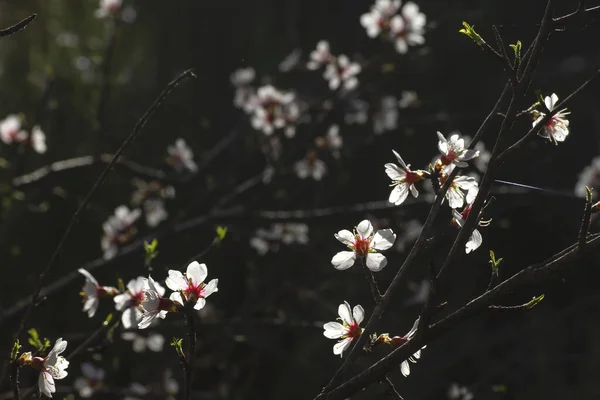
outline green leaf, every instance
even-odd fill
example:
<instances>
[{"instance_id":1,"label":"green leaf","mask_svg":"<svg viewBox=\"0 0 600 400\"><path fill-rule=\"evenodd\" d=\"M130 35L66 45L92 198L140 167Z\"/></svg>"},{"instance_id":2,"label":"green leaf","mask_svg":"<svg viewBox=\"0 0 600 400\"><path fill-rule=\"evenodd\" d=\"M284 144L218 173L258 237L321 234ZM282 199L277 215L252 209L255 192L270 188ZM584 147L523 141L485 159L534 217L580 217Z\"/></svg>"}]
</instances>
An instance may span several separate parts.
<instances>
[{"instance_id":1,"label":"green leaf","mask_svg":"<svg viewBox=\"0 0 600 400\"><path fill-rule=\"evenodd\" d=\"M219 241L225 240L224 239L227 233L227 227L218 226L216 229L216 234Z\"/></svg>"},{"instance_id":2,"label":"green leaf","mask_svg":"<svg viewBox=\"0 0 600 400\"><path fill-rule=\"evenodd\" d=\"M173 337L171 344L171 346L175 347L175 349L177 353L180 358L185 358L185 356L182 348L183 338L179 338Z\"/></svg>"},{"instance_id":3,"label":"green leaf","mask_svg":"<svg viewBox=\"0 0 600 400\"><path fill-rule=\"evenodd\" d=\"M16 361L18 354L22 346L20 344L18 338L13 345L13 347L11 353L11 361Z\"/></svg>"},{"instance_id":4,"label":"green leaf","mask_svg":"<svg viewBox=\"0 0 600 400\"><path fill-rule=\"evenodd\" d=\"M109 325L113 318L113 314L111 313L110 313L103 322L102 325L106 327L107 326Z\"/></svg>"},{"instance_id":5,"label":"green leaf","mask_svg":"<svg viewBox=\"0 0 600 400\"><path fill-rule=\"evenodd\" d=\"M495 254L493 250L490 250L490 258L489 263L491 264L492 270L493 275L497 276L498 274L499 266L500 264L503 260L503 258L496 259L496 258Z\"/></svg>"},{"instance_id":6,"label":"green leaf","mask_svg":"<svg viewBox=\"0 0 600 400\"><path fill-rule=\"evenodd\" d=\"M541 302L544 298L544 294L541 295L536 297L531 298L533 299L532 300L525 304L525 308L530 309L534 307Z\"/></svg>"},{"instance_id":7,"label":"green leaf","mask_svg":"<svg viewBox=\"0 0 600 400\"><path fill-rule=\"evenodd\" d=\"M145 240L144 244L145 256L145 263L148 267L150 265L153 259L157 257L159 253L157 250L158 243L157 239L153 239L151 243L146 242Z\"/></svg>"},{"instance_id":8,"label":"green leaf","mask_svg":"<svg viewBox=\"0 0 600 400\"><path fill-rule=\"evenodd\" d=\"M517 41L517 43L515 44L511 44L509 45L513 50L515 54L515 59L517 63L519 63L521 58L521 53L522 45L521 41Z\"/></svg>"},{"instance_id":9,"label":"green leaf","mask_svg":"<svg viewBox=\"0 0 600 400\"><path fill-rule=\"evenodd\" d=\"M481 47L482 46L486 43L484 39L474 30L474 26L470 26L468 23L463 21L463 26L464 28L459 30L459 33L463 33L464 34L473 40L477 45Z\"/></svg>"}]
</instances>

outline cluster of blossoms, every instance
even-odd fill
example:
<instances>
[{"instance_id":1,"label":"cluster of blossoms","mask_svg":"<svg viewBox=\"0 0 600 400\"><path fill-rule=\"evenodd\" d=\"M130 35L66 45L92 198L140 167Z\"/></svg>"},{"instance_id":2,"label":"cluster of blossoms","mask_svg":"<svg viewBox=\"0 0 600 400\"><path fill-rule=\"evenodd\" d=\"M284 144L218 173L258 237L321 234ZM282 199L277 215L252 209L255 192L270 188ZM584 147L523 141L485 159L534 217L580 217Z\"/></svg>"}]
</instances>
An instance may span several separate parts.
<instances>
[{"instance_id":1,"label":"cluster of blossoms","mask_svg":"<svg viewBox=\"0 0 600 400\"><path fill-rule=\"evenodd\" d=\"M105 259L110 259L114 257L118 251L120 245L122 245L131 239L132 236L136 234L136 229L134 225L137 220L141 215L141 210L137 209L131 210L126 206L123 205L116 208L114 215L110 216L108 220L102 226L104 234L101 240L101 245Z\"/></svg>"},{"instance_id":2,"label":"cluster of blossoms","mask_svg":"<svg viewBox=\"0 0 600 400\"><path fill-rule=\"evenodd\" d=\"M193 152L190 147L186 144L185 139L180 138L175 141L175 144L168 146L167 151L168 152L167 163L178 171L182 171L187 170L191 172L196 172L198 168L194 160Z\"/></svg>"},{"instance_id":3,"label":"cluster of blossoms","mask_svg":"<svg viewBox=\"0 0 600 400\"><path fill-rule=\"evenodd\" d=\"M175 189L171 186L165 186L158 181L152 181L148 182L135 178L132 181L133 186L136 188L132 195L131 204L135 207L143 207L146 222L149 227L155 227L168 218L168 213L165 206L165 199L173 198L175 195Z\"/></svg>"},{"instance_id":4,"label":"cluster of blossoms","mask_svg":"<svg viewBox=\"0 0 600 400\"><path fill-rule=\"evenodd\" d=\"M250 244L260 255L264 255L270 251L275 252L279 250L280 243L284 243L286 245L290 245L294 243L303 244L307 244L309 240L309 229L307 225L302 223L276 223L271 225L269 229L260 228L255 232L255 236L250 240Z\"/></svg>"},{"instance_id":5,"label":"cluster of blossoms","mask_svg":"<svg viewBox=\"0 0 600 400\"><path fill-rule=\"evenodd\" d=\"M556 144L565 140L569 133L569 122L566 118L569 113L566 108L555 113L544 125L542 129L538 134L540 136ZM551 112L554 111L558 104L558 96L554 93L550 96L545 96L544 101L545 109ZM545 110L541 111L534 108L531 112L533 119L534 119L533 126L535 126L543 120L546 116ZM536 104L536 105L540 106L537 102Z\"/></svg>"},{"instance_id":6,"label":"cluster of blossoms","mask_svg":"<svg viewBox=\"0 0 600 400\"><path fill-rule=\"evenodd\" d=\"M20 366L28 366L40 372L38 380L38 387L40 392L51 399L52 393L56 393L55 380L60 380L65 378L68 374L66 370L70 363L61 355L66 349L68 343L60 338L56 340L53 347L48 353L46 357L37 356L33 357L31 352L26 352L21 354L17 361Z\"/></svg>"},{"instance_id":7,"label":"cluster of blossoms","mask_svg":"<svg viewBox=\"0 0 600 400\"><path fill-rule=\"evenodd\" d=\"M426 17L415 3L409 1L401 7L401 0L376 0L375 4L371 6L370 12L362 15L360 19L361 24L366 30L368 36L372 38L381 37L394 43L397 52L404 55L408 50L409 46L423 45L425 41L424 34L426 22Z\"/></svg>"},{"instance_id":8,"label":"cluster of blossoms","mask_svg":"<svg viewBox=\"0 0 600 400\"><path fill-rule=\"evenodd\" d=\"M6 118L0 121L0 140L4 143L8 145L15 143L19 143L31 146L33 150L40 154L45 153L47 149L46 142L46 136L40 127L36 125L32 129L30 133L22 129L22 121L20 117L16 115L8 115Z\"/></svg>"},{"instance_id":9,"label":"cluster of blossoms","mask_svg":"<svg viewBox=\"0 0 600 400\"><path fill-rule=\"evenodd\" d=\"M355 89L359 83L357 76L361 71L361 67L358 63L350 61L347 55L341 54L335 57L330 51L329 43L326 41L320 41L310 55L310 60L307 64L307 68L311 70L316 70L325 67L323 78L328 81L330 90L336 90L341 87L349 91Z\"/></svg>"},{"instance_id":10,"label":"cluster of blossoms","mask_svg":"<svg viewBox=\"0 0 600 400\"><path fill-rule=\"evenodd\" d=\"M97 309L100 298L107 295L114 296L115 309L121 312L121 322L125 330L136 327L143 329L147 327L158 318L164 319L168 312L180 312L185 304L190 304L196 310L200 310L205 306L207 297L218 290L218 279L212 279L209 283L204 283L208 275L208 271L206 265L195 261L189 264L185 274L175 270L169 270L168 277L165 281L166 286L173 291L168 298L163 297L166 291L161 285L150 277L146 278L141 276L129 281L124 292L119 293L117 289L100 286L93 276L83 269L78 270L86 279L82 294L84 301L84 311L88 312L88 316L92 317ZM149 348L160 346L156 343L148 344ZM94 312L90 314L90 308L93 308ZM164 340L159 344L162 347Z\"/></svg>"},{"instance_id":11,"label":"cluster of blossoms","mask_svg":"<svg viewBox=\"0 0 600 400\"><path fill-rule=\"evenodd\" d=\"M262 131L265 135L271 136L276 130L283 129L285 136L289 138L294 137L296 133L296 126L299 121L301 113L301 105L293 92L289 92L278 89L271 85L266 85L255 88L252 84L255 78L255 71L251 68L246 68L235 71L231 77L231 81L236 90L234 101L234 105L244 111L251 116L251 123L254 129Z\"/></svg>"}]
</instances>

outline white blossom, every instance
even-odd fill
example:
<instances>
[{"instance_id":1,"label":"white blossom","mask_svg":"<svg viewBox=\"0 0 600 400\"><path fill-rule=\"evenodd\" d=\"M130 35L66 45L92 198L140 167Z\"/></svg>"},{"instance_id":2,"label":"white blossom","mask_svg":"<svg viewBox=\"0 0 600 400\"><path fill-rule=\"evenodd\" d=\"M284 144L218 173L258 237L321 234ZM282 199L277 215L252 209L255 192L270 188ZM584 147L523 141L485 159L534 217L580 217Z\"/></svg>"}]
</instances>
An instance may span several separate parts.
<instances>
[{"instance_id":1,"label":"white blossom","mask_svg":"<svg viewBox=\"0 0 600 400\"><path fill-rule=\"evenodd\" d=\"M449 202L449 206L453 209L460 208L467 204L472 204L478 193L478 183L474 177L462 176L456 176L452 182L445 196ZM446 182L447 178L454 168L454 164L450 164L449 166L442 169L442 173L440 177L440 185L442 186Z\"/></svg>"},{"instance_id":2,"label":"white blossom","mask_svg":"<svg viewBox=\"0 0 600 400\"><path fill-rule=\"evenodd\" d=\"M132 342L132 348L134 352L138 353L143 352L147 349L154 352L159 352L163 349L165 340L164 336L160 334L156 333L152 333L147 336L141 335L136 332L132 331L128 331L121 334L121 339Z\"/></svg>"},{"instance_id":3,"label":"white blossom","mask_svg":"<svg viewBox=\"0 0 600 400\"><path fill-rule=\"evenodd\" d=\"M174 145L168 146L167 151L169 155L166 161L178 171L186 169L192 172L196 172L198 168L194 160L193 152L190 147L186 144L185 140L181 138L176 140Z\"/></svg>"},{"instance_id":4,"label":"white blossom","mask_svg":"<svg viewBox=\"0 0 600 400\"><path fill-rule=\"evenodd\" d=\"M158 226L161 222L166 220L168 217L168 212L166 211L165 204L163 200L154 198L155 199L148 199L144 204L144 211L146 222L149 227L154 227Z\"/></svg>"},{"instance_id":5,"label":"white blossom","mask_svg":"<svg viewBox=\"0 0 600 400\"><path fill-rule=\"evenodd\" d=\"M185 275L176 270L169 270L169 276L165 282L167 286L174 291L169 298L183 305L184 301L180 292L182 290L185 301L194 303L194 309L199 310L206 304L206 298L213 293L218 291L218 279L213 279L207 284L204 283L208 273L206 264L201 264L195 261L188 265Z\"/></svg>"},{"instance_id":6,"label":"white blossom","mask_svg":"<svg viewBox=\"0 0 600 400\"><path fill-rule=\"evenodd\" d=\"M439 163L444 166L453 164L459 167L464 168L468 166L467 161L479 156L479 150L466 149L464 139L457 134L452 134L448 140L439 131L437 134L439 139L438 144L438 148L441 153Z\"/></svg>"},{"instance_id":7,"label":"white blossom","mask_svg":"<svg viewBox=\"0 0 600 400\"><path fill-rule=\"evenodd\" d=\"M145 299L145 291L148 287L147 279L141 276L137 278L130 280L126 286L127 291L114 297L115 307L118 311L122 311L121 321L124 329L129 329L138 325L142 318L142 303ZM160 295L164 295L165 289L157 283L155 283L156 289Z\"/></svg>"},{"instance_id":8,"label":"white blossom","mask_svg":"<svg viewBox=\"0 0 600 400\"><path fill-rule=\"evenodd\" d=\"M77 377L74 383L74 387L78 392L80 396L84 398L88 398L92 396L96 390L101 386L105 376L105 371L101 368L96 368L92 363L86 362L81 365L81 368L83 376Z\"/></svg>"},{"instance_id":9,"label":"white blossom","mask_svg":"<svg viewBox=\"0 0 600 400\"><path fill-rule=\"evenodd\" d=\"M324 161L318 159L315 152L309 152L305 158L295 163L294 168L297 176L301 179L305 179L309 177L317 181L321 180L327 171L327 166Z\"/></svg>"},{"instance_id":10,"label":"white blossom","mask_svg":"<svg viewBox=\"0 0 600 400\"><path fill-rule=\"evenodd\" d=\"M452 210L453 216L452 224L461 229L464 225L466 220L471 212L472 206L471 204L468 204L462 212L459 213L456 209ZM475 250L481 246L483 239L481 233L475 228L472 233L465 246L465 250L467 254ZM491 220L484 220L478 219L477 225L480 226L485 227L490 225Z\"/></svg>"},{"instance_id":11,"label":"white blossom","mask_svg":"<svg viewBox=\"0 0 600 400\"><path fill-rule=\"evenodd\" d=\"M393 17L390 22L390 36L395 44L396 51L401 54L405 54L408 50L409 46L421 45L425 43L424 32L426 21L426 16L419 11L419 7L414 3L410 1L402 6L401 14Z\"/></svg>"},{"instance_id":12,"label":"white blossom","mask_svg":"<svg viewBox=\"0 0 600 400\"><path fill-rule=\"evenodd\" d=\"M559 111L555 114L547 121L542 129L538 133L538 135L556 144L558 142L563 142L569 134L569 121L565 118L569 113L566 108ZM545 105L549 111L553 111L558 104L558 96L554 93L550 96L546 96L544 100ZM533 126L535 126L545 118L546 114L537 110L533 112L534 119Z\"/></svg>"},{"instance_id":13,"label":"white blossom","mask_svg":"<svg viewBox=\"0 0 600 400\"><path fill-rule=\"evenodd\" d=\"M273 134L276 129L284 129L286 137L293 137L295 134L295 125L300 116L300 107L296 100L295 93L280 91L271 85L267 85L258 88L254 106L252 109L253 116L251 122L254 129L262 131L265 135L269 136Z\"/></svg>"},{"instance_id":14,"label":"white blossom","mask_svg":"<svg viewBox=\"0 0 600 400\"><path fill-rule=\"evenodd\" d=\"M324 336L330 339L340 339L334 346L333 349L333 354L342 356L344 351L348 349L353 340L361 335L363 330L360 326L364 318L364 309L359 305L355 306L352 310L348 302L344 301L345 302L338 307L338 315L342 323L336 322L329 322L324 325Z\"/></svg>"},{"instance_id":15,"label":"white blossom","mask_svg":"<svg viewBox=\"0 0 600 400\"><path fill-rule=\"evenodd\" d=\"M380 101L380 109L373 115L373 129L376 134L381 134L387 131L393 130L397 128L398 118L399 118L398 103L396 97L392 96L385 96Z\"/></svg>"},{"instance_id":16,"label":"white blossom","mask_svg":"<svg viewBox=\"0 0 600 400\"><path fill-rule=\"evenodd\" d=\"M42 154L47 151L46 138L45 134L40 127L37 125L33 127L30 137L31 146L37 153Z\"/></svg>"},{"instance_id":17,"label":"white blossom","mask_svg":"<svg viewBox=\"0 0 600 400\"><path fill-rule=\"evenodd\" d=\"M396 14L399 9L401 4L401 0L376 0L375 4L371 6L370 12L362 15L360 19L361 24L366 30L369 37L374 38L380 35L383 30L389 30L391 18Z\"/></svg>"},{"instance_id":18,"label":"white blossom","mask_svg":"<svg viewBox=\"0 0 600 400\"><path fill-rule=\"evenodd\" d=\"M328 64L333 57L330 51L329 46L329 42L322 40L317 43L316 49L311 52L310 56L310 60L307 65L307 69L314 70L321 68L323 65Z\"/></svg>"},{"instance_id":19,"label":"white blossom","mask_svg":"<svg viewBox=\"0 0 600 400\"><path fill-rule=\"evenodd\" d=\"M357 87L359 83L357 76L361 71L361 66L355 62L351 62L347 55L341 54L334 61L327 64L323 77L329 82L329 88L332 90L336 90L341 86L347 90L351 90Z\"/></svg>"},{"instance_id":20,"label":"white blossom","mask_svg":"<svg viewBox=\"0 0 600 400\"><path fill-rule=\"evenodd\" d=\"M596 156L592 161L590 165L585 167L581 173L579 174L575 189L575 194L580 197L585 198L586 194L585 186L596 189L600 188L600 156Z\"/></svg>"},{"instance_id":21,"label":"white blossom","mask_svg":"<svg viewBox=\"0 0 600 400\"><path fill-rule=\"evenodd\" d=\"M63 356L59 356L66 350L67 345L67 341L63 341L62 338L58 338L53 347L45 358L35 357L32 361L32 366L40 371L38 382L38 388L42 394L50 398L56 390L54 381L57 380L64 379L68 374L66 370L70 364Z\"/></svg>"},{"instance_id":22,"label":"white blossom","mask_svg":"<svg viewBox=\"0 0 600 400\"><path fill-rule=\"evenodd\" d=\"M114 215L110 216L108 220L102 226L104 233L101 242L101 246L104 253L104 258L109 259L115 256L118 250L118 246L126 242L135 232L134 224L141 214L139 209L130 210L127 206L122 205L116 208Z\"/></svg>"},{"instance_id":23,"label":"white blossom","mask_svg":"<svg viewBox=\"0 0 600 400\"><path fill-rule=\"evenodd\" d=\"M100 286L97 281L87 270L81 268L77 270L85 277L85 283L80 294L82 295L84 302L83 311L88 313L88 317L91 318L95 315L99 304L99 298L106 295L111 295L113 296L118 294L118 290L114 287Z\"/></svg>"},{"instance_id":24,"label":"white blossom","mask_svg":"<svg viewBox=\"0 0 600 400\"><path fill-rule=\"evenodd\" d=\"M393 204L398 205L402 204L408 196L409 191L415 198L418 197L419 193L414 184L424 178L424 171L419 170L415 171L410 170L410 165L407 165L396 151L392 150L400 166L392 163L385 163L385 172L392 181L393 190L390 194L388 201Z\"/></svg>"},{"instance_id":25,"label":"white blossom","mask_svg":"<svg viewBox=\"0 0 600 400\"><path fill-rule=\"evenodd\" d=\"M406 360L403 361L400 366L402 375L406 378L410 373L410 363L416 363L418 359L420 359L421 355L421 351L427 347L423 346L421 349L416 352ZM419 318L417 318L414 323L410 331L402 338L404 341L408 341L412 339L416 333L418 326L419 322Z\"/></svg>"},{"instance_id":26,"label":"white blossom","mask_svg":"<svg viewBox=\"0 0 600 400\"><path fill-rule=\"evenodd\" d=\"M391 229L383 229L374 234L374 230L371 222L367 220L362 220L352 233L348 230L342 230L335 234L335 238L347 246L352 251L345 251L339 252L332 258L331 262L334 267L339 270L344 270L350 268L355 262L357 256L365 259L366 265L371 271L377 272L384 268L387 264L387 260L385 256L377 252L389 249L397 238Z\"/></svg>"},{"instance_id":27,"label":"white blossom","mask_svg":"<svg viewBox=\"0 0 600 400\"><path fill-rule=\"evenodd\" d=\"M10 114L4 119L0 121L0 139L6 144L10 144L14 142L18 143L23 142L27 140L28 136L27 132L21 129L21 119L19 116Z\"/></svg>"},{"instance_id":28,"label":"white blossom","mask_svg":"<svg viewBox=\"0 0 600 400\"><path fill-rule=\"evenodd\" d=\"M99 8L95 12L95 18L106 18L110 16L115 16L121 9L123 0L100 0L99 4Z\"/></svg>"},{"instance_id":29,"label":"white blossom","mask_svg":"<svg viewBox=\"0 0 600 400\"><path fill-rule=\"evenodd\" d=\"M165 318L168 312L176 312L180 310L180 305L175 303L172 299L161 297L165 294L165 289L161 285L156 282L149 276L148 279L144 278L143 281L143 295L140 307L142 311L142 315L138 322L138 329L144 329L151 325L157 317L163 319Z\"/></svg>"}]
</instances>

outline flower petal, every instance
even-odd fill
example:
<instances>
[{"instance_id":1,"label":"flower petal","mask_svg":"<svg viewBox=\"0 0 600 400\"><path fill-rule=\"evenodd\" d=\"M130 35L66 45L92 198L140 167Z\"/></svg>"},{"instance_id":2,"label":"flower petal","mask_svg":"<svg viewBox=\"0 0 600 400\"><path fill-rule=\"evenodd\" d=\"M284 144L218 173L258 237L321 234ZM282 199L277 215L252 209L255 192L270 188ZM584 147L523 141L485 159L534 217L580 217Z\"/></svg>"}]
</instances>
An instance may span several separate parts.
<instances>
[{"instance_id":1,"label":"flower petal","mask_svg":"<svg viewBox=\"0 0 600 400\"><path fill-rule=\"evenodd\" d=\"M352 245L354 242L354 235L348 230L342 230L335 234L334 233L335 238L342 243L346 245Z\"/></svg>"},{"instance_id":2,"label":"flower petal","mask_svg":"<svg viewBox=\"0 0 600 400\"><path fill-rule=\"evenodd\" d=\"M388 201L391 203L395 205L399 205L403 203L406 199L408 196L409 191L408 187L409 186L405 183L397 185L396 185L390 194Z\"/></svg>"},{"instance_id":3,"label":"flower petal","mask_svg":"<svg viewBox=\"0 0 600 400\"><path fill-rule=\"evenodd\" d=\"M206 264L199 264L196 260L188 265L186 273L186 277L190 280L194 286L198 286L199 284L204 282L208 274Z\"/></svg>"},{"instance_id":4,"label":"flower petal","mask_svg":"<svg viewBox=\"0 0 600 400\"><path fill-rule=\"evenodd\" d=\"M396 240L396 236L391 229L382 229L375 234L371 243L371 248L378 250L386 250L390 248Z\"/></svg>"},{"instance_id":5,"label":"flower petal","mask_svg":"<svg viewBox=\"0 0 600 400\"><path fill-rule=\"evenodd\" d=\"M358 325L360 325L364 319L364 310L362 306L360 305L356 305L353 309L353 317L355 321Z\"/></svg>"},{"instance_id":6,"label":"flower petal","mask_svg":"<svg viewBox=\"0 0 600 400\"><path fill-rule=\"evenodd\" d=\"M347 303L349 302L344 301L344 303L340 304L338 308L338 314L342 320L342 321L348 325L351 325L354 321L351 313L351 309L349 304Z\"/></svg>"},{"instance_id":7,"label":"flower petal","mask_svg":"<svg viewBox=\"0 0 600 400\"><path fill-rule=\"evenodd\" d=\"M404 377L405 377L409 376L410 372L410 367L408 361L407 362L406 360L401 363L401 372Z\"/></svg>"},{"instance_id":8,"label":"flower petal","mask_svg":"<svg viewBox=\"0 0 600 400\"><path fill-rule=\"evenodd\" d=\"M369 253L366 258L366 264L369 269L374 272L377 272L383 269L387 264L387 260L385 256L379 253Z\"/></svg>"},{"instance_id":9,"label":"flower petal","mask_svg":"<svg viewBox=\"0 0 600 400\"><path fill-rule=\"evenodd\" d=\"M341 324L337 322L329 322L323 325L324 331L323 333L325 337L326 337L330 339L337 339L343 336L347 333L347 328L345 327Z\"/></svg>"},{"instance_id":10,"label":"flower petal","mask_svg":"<svg viewBox=\"0 0 600 400\"><path fill-rule=\"evenodd\" d=\"M367 238L371 235L373 231L373 227L370 221L368 220L362 220L358 225L356 229L358 234L360 235L362 239L366 239Z\"/></svg>"},{"instance_id":11,"label":"flower petal","mask_svg":"<svg viewBox=\"0 0 600 400\"><path fill-rule=\"evenodd\" d=\"M342 340L335 344L333 348L333 354L338 355L342 356L343 352L348 349L353 339L353 338L349 337Z\"/></svg>"},{"instance_id":12,"label":"flower petal","mask_svg":"<svg viewBox=\"0 0 600 400\"><path fill-rule=\"evenodd\" d=\"M391 163L387 163L383 166L385 167L385 171L389 178L394 181L400 181L405 179L406 174L407 173L395 164Z\"/></svg>"},{"instance_id":13,"label":"flower petal","mask_svg":"<svg viewBox=\"0 0 600 400\"><path fill-rule=\"evenodd\" d=\"M169 297L169 299L182 305L184 304L181 294L178 292L173 292Z\"/></svg>"},{"instance_id":14,"label":"flower petal","mask_svg":"<svg viewBox=\"0 0 600 400\"><path fill-rule=\"evenodd\" d=\"M482 236L480 232L476 229L474 229L470 237L467 243L466 242L465 250L467 254L475 250L481 246L482 242Z\"/></svg>"},{"instance_id":15,"label":"flower petal","mask_svg":"<svg viewBox=\"0 0 600 400\"><path fill-rule=\"evenodd\" d=\"M181 272L176 270L169 270L168 273L169 275L165 281L168 288L174 291L183 290L187 289L188 285L188 282Z\"/></svg>"},{"instance_id":16,"label":"flower petal","mask_svg":"<svg viewBox=\"0 0 600 400\"><path fill-rule=\"evenodd\" d=\"M331 262L334 267L339 270L345 270L351 267L354 263L356 258L356 253L349 251L343 251L338 253L332 258Z\"/></svg>"}]
</instances>

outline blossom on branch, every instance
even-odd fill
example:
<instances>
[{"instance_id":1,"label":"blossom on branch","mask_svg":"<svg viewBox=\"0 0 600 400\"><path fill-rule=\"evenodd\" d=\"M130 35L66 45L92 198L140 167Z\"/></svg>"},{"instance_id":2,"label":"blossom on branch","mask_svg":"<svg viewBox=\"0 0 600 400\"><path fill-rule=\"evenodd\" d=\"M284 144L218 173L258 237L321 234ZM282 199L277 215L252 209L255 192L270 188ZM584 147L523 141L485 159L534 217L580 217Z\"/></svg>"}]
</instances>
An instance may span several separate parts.
<instances>
[{"instance_id":1,"label":"blossom on branch","mask_svg":"<svg viewBox=\"0 0 600 400\"><path fill-rule=\"evenodd\" d=\"M205 306L207 297L213 293L218 291L218 279L212 279L207 285L204 282L208 274L206 263L201 264L196 261L194 261L188 265L185 275L178 270L169 270L169 276L165 282L168 288L174 291L170 296L170 299L182 305L186 302L194 303L194 309L199 310Z\"/></svg>"},{"instance_id":2,"label":"blossom on branch","mask_svg":"<svg viewBox=\"0 0 600 400\"><path fill-rule=\"evenodd\" d=\"M449 201L449 206L453 209L460 208L467 204L472 204L476 197L479 189L478 183L474 177L462 176L456 176L452 182L444 197ZM451 164L441 170L439 179L440 187L444 185L453 169L455 165Z\"/></svg>"},{"instance_id":3,"label":"blossom on branch","mask_svg":"<svg viewBox=\"0 0 600 400\"><path fill-rule=\"evenodd\" d=\"M141 276L128 282L126 292L125 292L114 297L115 307L118 311L122 311L121 321L124 329L128 329L137 326L142 319L143 313L142 302L146 299L145 291L149 288L147 279ZM164 295L165 289L157 283L154 282L154 288L160 295Z\"/></svg>"},{"instance_id":4,"label":"blossom on branch","mask_svg":"<svg viewBox=\"0 0 600 400\"><path fill-rule=\"evenodd\" d=\"M167 163L172 166L178 171L181 171L185 169L189 170L191 172L196 172L198 168L194 160L193 152L190 147L186 144L185 140L181 138L176 140L174 145L168 146L167 150L168 154Z\"/></svg>"},{"instance_id":5,"label":"blossom on branch","mask_svg":"<svg viewBox=\"0 0 600 400\"><path fill-rule=\"evenodd\" d=\"M115 16L120 12L122 6L123 0L100 0L99 4L99 8L95 12L95 17L100 19Z\"/></svg>"},{"instance_id":6,"label":"blossom on branch","mask_svg":"<svg viewBox=\"0 0 600 400\"><path fill-rule=\"evenodd\" d=\"M415 186L415 183L421 181L426 173L425 171L420 170L414 171L410 170L410 165L407 165L396 151L392 150L400 166L393 163L385 163L385 172L392 181L393 190L390 194L388 201L393 204L398 205L402 204L408 196L409 191L415 198L418 197L419 193Z\"/></svg>"},{"instance_id":7,"label":"blossom on branch","mask_svg":"<svg viewBox=\"0 0 600 400\"><path fill-rule=\"evenodd\" d=\"M569 122L565 117L570 114L565 107L553 115L544 125L542 129L538 133L538 135L556 144L565 140L569 133ZM550 96L546 96L544 99L544 104L549 111L553 111L558 104L558 96L554 93ZM532 113L534 120L533 125L534 127L543 120L546 116L545 112L542 112L537 110L533 110Z\"/></svg>"},{"instance_id":8,"label":"blossom on branch","mask_svg":"<svg viewBox=\"0 0 600 400\"><path fill-rule=\"evenodd\" d=\"M253 115L251 123L254 129L262 131L265 135L269 136L273 134L276 129L284 129L285 136L289 138L295 136L295 125L300 116L300 107L296 100L295 94L291 92L285 92L278 89L271 85L268 85L258 88L256 98L250 111Z\"/></svg>"},{"instance_id":9,"label":"blossom on branch","mask_svg":"<svg viewBox=\"0 0 600 400\"><path fill-rule=\"evenodd\" d=\"M337 322L329 322L323 325L324 331L324 336L330 339L340 339L333 347L333 354L342 356L344 351L348 349L353 340L362 334L363 330L360 326L364 318L364 309L359 305L355 306L352 310L348 302L344 301L345 302L338 307L338 312L341 323Z\"/></svg>"},{"instance_id":10,"label":"blossom on branch","mask_svg":"<svg viewBox=\"0 0 600 400\"><path fill-rule=\"evenodd\" d=\"M104 253L104 259L110 259L116 255L119 246L127 242L136 232L134 224L140 216L141 212L139 209L131 210L126 206L122 205L115 209L115 214L108 219L102 226L104 233L104 235L101 240L101 246Z\"/></svg>"},{"instance_id":11,"label":"blossom on branch","mask_svg":"<svg viewBox=\"0 0 600 400\"><path fill-rule=\"evenodd\" d=\"M483 239L481 233L477 229L473 229L473 231L470 237L465 246L465 250L467 254L475 250L481 246ZM456 209L452 210L453 215L452 224L458 228L462 228L471 211L472 205L468 204L462 212L459 213ZM486 227L491 224L491 220L479 220L477 223L478 226Z\"/></svg>"},{"instance_id":12,"label":"blossom on branch","mask_svg":"<svg viewBox=\"0 0 600 400\"><path fill-rule=\"evenodd\" d=\"M437 134L439 139L438 144L438 148L441 153L441 157L436 163L436 168L439 169L444 166L447 166L453 164L459 167L464 168L469 165L465 162L479 156L479 150L472 150L465 147L464 139L457 134L452 134L448 140L438 130Z\"/></svg>"},{"instance_id":13,"label":"blossom on branch","mask_svg":"<svg viewBox=\"0 0 600 400\"><path fill-rule=\"evenodd\" d=\"M22 130L22 124L21 119L18 115L11 114L4 119L0 121L0 139L6 144L18 143L26 141L28 137L27 131Z\"/></svg>"},{"instance_id":14,"label":"blossom on branch","mask_svg":"<svg viewBox=\"0 0 600 400\"><path fill-rule=\"evenodd\" d=\"M319 69L325 67L323 78L328 81L330 90L336 90L341 87L348 91L352 90L358 86L358 81L357 76L361 71L361 67L358 63L350 61L347 55L341 54L336 57L330 51L328 42L324 41L319 41L315 50L310 53L311 61L308 61L307 68L313 70Z\"/></svg>"},{"instance_id":15,"label":"blossom on branch","mask_svg":"<svg viewBox=\"0 0 600 400\"><path fill-rule=\"evenodd\" d=\"M347 230L342 230L335 234L335 238L347 246L351 251L345 251L339 252L332 258L331 262L334 267L339 270L344 270L350 268L355 262L357 256L361 258L365 259L366 265L371 271L377 272L384 268L387 264L387 260L385 256L376 252L389 249L397 238L391 229L383 229L374 234L373 226L369 220L362 220L355 229L354 233Z\"/></svg>"},{"instance_id":16,"label":"blossom on branch","mask_svg":"<svg viewBox=\"0 0 600 400\"><path fill-rule=\"evenodd\" d=\"M52 398L52 393L56 393L56 389L54 380L59 380L65 378L68 374L66 370L70 364L61 354L66 350L67 342L59 338L46 357L32 357L31 352L23 353L20 358L21 365L28 365L40 372L38 380L38 387L40 392L47 397Z\"/></svg>"},{"instance_id":17,"label":"blossom on branch","mask_svg":"<svg viewBox=\"0 0 600 400\"><path fill-rule=\"evenodd\" d=\"M178 312L181 308L181 304L178 303L169 298L161 297L164 295L165 289L162 287L150 277L148 279L144 278L144 285L143 298L140 304L142 311L142 316L138 324L138 329L146 329L157 317L163 319L165 318L168 312Z\"/></svg>"},{"instance_id":18,"label":"blossom on branch","mask_svg":"<svg viewBox=\"0 0 600 400\"><path fill-rule=\"evenodd\" d=\"M81 268L77 270L85 277L85 283L80 294L83 298L84 304L83 311L88 313L88 317L91 318L95 315L99 304L100 297L107 296L114 296L118 294L118 290L116 288L107 286L100 286L97 281L87 270Z\"/></svg>"}]
</instances>

